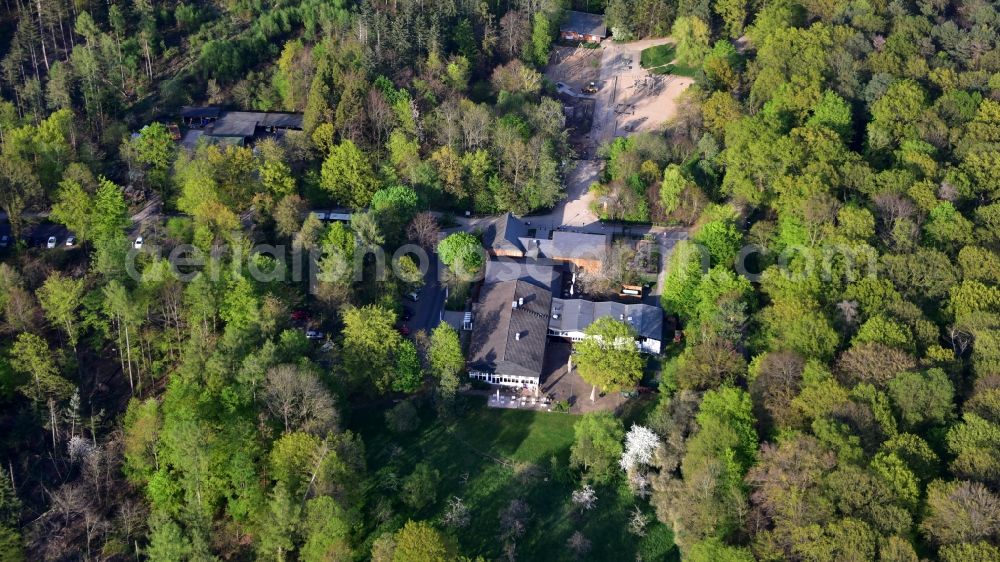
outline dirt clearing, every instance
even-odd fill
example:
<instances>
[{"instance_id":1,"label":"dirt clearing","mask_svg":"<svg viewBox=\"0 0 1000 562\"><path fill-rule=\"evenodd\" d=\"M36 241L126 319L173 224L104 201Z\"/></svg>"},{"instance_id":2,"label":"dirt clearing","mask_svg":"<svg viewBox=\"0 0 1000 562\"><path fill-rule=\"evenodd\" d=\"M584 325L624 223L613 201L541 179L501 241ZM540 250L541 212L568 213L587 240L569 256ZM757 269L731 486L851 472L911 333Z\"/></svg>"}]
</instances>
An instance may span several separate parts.
<instances>
[{"instance_id":1,"label":"dirt clearing","mask_svg":"<svg viewBox=\"0 0 1000 562\"><path fill-rule=\"evenodd\" d=\"M676 114L678 96L695 81L690 78L673 75L653 75L634 78L630 81L619 80L619 102L616 106L617 119L617 130L614 136L620 136L624 133L651 131L661 128L664 123Z\"/></svg>"},{"instance_id":2,"label":"dirt clearing","mask_svg":"<svg viewBox=\"0 0 1000 562\"><path fill-rule=\"evenodd\" d=\"M591 82L599 79L601 63L602 49L580 48L560 46L556 46L551 53L549 64L544 75L554 82L561 82L571 87L575 92L580 93L585 86Z\"/></svg>"}]
</instances>

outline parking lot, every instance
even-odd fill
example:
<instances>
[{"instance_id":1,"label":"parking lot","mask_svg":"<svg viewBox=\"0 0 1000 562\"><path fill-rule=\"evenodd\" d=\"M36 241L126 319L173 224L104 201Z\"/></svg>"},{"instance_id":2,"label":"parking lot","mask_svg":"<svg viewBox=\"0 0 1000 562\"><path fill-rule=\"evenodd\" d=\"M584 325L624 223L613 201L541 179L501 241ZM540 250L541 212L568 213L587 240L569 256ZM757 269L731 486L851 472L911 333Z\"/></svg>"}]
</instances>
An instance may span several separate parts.
<instances>
[{"instance_id":1,"label":"parking lot","mask_svg":"<svg viewBox=\"0 0 1000 562\"><path fill-rule=\"evenodd\" d=\"M67 240L73 234L64 227L64 226L48 222L41 223L27 226L22 233L21 239L27 247L45 248L50 238L54 237L56 246L59 247L64 247ZM8 245L12 247L15 243L12 237L10 224L4 220L0 224L0 238L5 236L8 237Z\"/></svg>"}]
</instances>

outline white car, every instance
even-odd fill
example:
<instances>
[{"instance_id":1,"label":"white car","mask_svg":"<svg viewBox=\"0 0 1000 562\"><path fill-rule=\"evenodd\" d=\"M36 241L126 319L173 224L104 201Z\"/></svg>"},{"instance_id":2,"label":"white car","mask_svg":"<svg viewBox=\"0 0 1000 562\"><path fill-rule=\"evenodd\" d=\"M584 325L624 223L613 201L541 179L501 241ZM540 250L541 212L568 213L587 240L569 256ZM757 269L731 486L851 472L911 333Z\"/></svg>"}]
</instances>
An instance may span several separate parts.
<instances>
[{"instance_id":1,"label":"white car","mask_svg":"<svg viewBox=\"0 0 1000 562\"><path fill-rule=\"evenodd\" d=\"M72 247L76 245L76 237L71 235L67 238L65 242L65 246L70 247Z\"/></svg>"},{"instance_id":2,"label":"white car","mask_svg":"<svg viewBox=\"0 0 1000 562\"><path fill-rule=\"evenodd\" d=\"M324 338L324 334L317 330L307 330L305 334L306 334L307 339L312 340L319 340Z\"/></svg>"},{"instance_id":3,"label":"white car","mask_svg":"<svg viewBox=\"0 0 1000 562\"><path fill-rule=\"evenodd\" d=\"M56 247L57 243L57 238L54 236L50 236L47 241L46 248L48 249L52 249Z\"/></svg>"},{"instance_id":4,"label":"white car","mask_svg":"<svg viewBox=\"0 0 1000 562\"><path fill-rule=\"evenodd\" d=\"M143 238L144 237L140 236L135 239L133 246L136 249L142 249L143 245Z\"/></svg>"},{"instance_id":5,"label":"white car","mask_svg":"<svg viewBox=\"0 0 1000 562\"><path fill-rule=\"evenodd\" d=\"M409 300L413 302L417 302L419 299L419 292L415 291L414 291L405 295L405 297Z\"/></svg>"},{"instance_id":6,"label":"white car","mask_svg":"<svg viewBox=\"0 0 1000 562\"><path fill-rule=\"evenodd\" d=\"M0 236L0 248L5 248L9 246L10 244L10 239L9 235L2 235L4 236Z\"/></svg>"}]
</instances>

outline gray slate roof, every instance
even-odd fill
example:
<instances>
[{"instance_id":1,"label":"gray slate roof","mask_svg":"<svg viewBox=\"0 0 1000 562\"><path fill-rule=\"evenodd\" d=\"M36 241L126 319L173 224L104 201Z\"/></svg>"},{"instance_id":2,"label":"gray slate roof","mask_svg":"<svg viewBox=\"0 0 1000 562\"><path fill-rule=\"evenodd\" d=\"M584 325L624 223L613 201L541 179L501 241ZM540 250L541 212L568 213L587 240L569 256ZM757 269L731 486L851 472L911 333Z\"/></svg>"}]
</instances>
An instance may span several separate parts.
<instances>
[{"instance_id":1,"label":"gray slate roof","mask_svg":"<svg viewBox=\"0 0 1000 562\"><path fill-rule=\"evenodd\" d=\"M526 249L525 255L529 257L545 258L561 260L572 259L587 259L602 260L606 257L610 242L610 237L606 234L593 234L562 231L554 231L551 239L541 239L521 238L520 240Z\"/></svg>"},{"instance_id":2,"label":"gray slate roof","mask_svg":"<svg viewBox=\"0 0 1000 562\"><path fill-rule=\"evenodd\" d=\"M474 369L508 375L532 377L540 377L547 340L548 322L552 300L550 291L525 281L517 280L484 285L479 301L473 308L474 316L470 352L470 366ZM516 308L512 307L512 303L523 298L525 303Z\"/></svg>"},{"instance_id":3,"label":"gray slate roof","mask_svg":"<svg viewBox=\"0 0 1000 562\"><path fill-rule=\"evenodd\" d=\"M598 318L607 316L629 323L641 337L663 341L663 313L659 307L643 304L627 304L607 301L595 302L582 299L565 299L553 298L548 328L558 332L583 331Z\"/></svg>"},{"instance_id":4,"label":"gray slate roof","mask_svg":"<svg viewBox=\"0 0 1000 562\"><path fill-rule=\"evenodd\" d=\"M550 260L519 259L509 258L503 258L495 260L491 260L486 263L484 284L486 285L508 281L521 280L549 290L558 289L561 270L561 265Z\"/></svg>"},{"instance_id":5,"label":"gray slate roof","mask_svg":"<svg viewBox=\"0 0 1000 562\"><path fill-rule=\"evenodd\" d=\"M595 35L603 38L607 36L607 31L604 16L599 14L593 14L575 11L567 11L565 20L559 31L568 32L574 32L580 34Z\"/></svg>"},{"instance_id":6,"label":"gray slate roof","mask_svg":"<svg viewBox=\"0 0 1000 562\"><path fill-rule=\"evenodd\" d=\"M195 118L216 118L220 115L221 109L216 106L194 107L196 106L183 106L180 113L182 118L192 119Z\"/></svg>"},{"instance_id":7,"label":"gray slate roof","mask_svg":"<svg viewBox=\"0 0 1000 562\"><path fill-rule=\"evenodd\" d=\"M254 135L257 127L275 127L283 129L302 129L303 114L296 113L250 112L232 111L223 113L215 123L210 135L215 136L249 137Z\"/></svg>"},{"instance_id":8,"label":"gray slate roof","mask_svg":"<svg viewBox=\"0 0 1000 562\"><path fill-rule=\"evenodd\" d=\"M527 234L527 228L525 224L511 213L509 212L502 216L499 220L489 226L483 235L483 243L487 248L491 248L495 250L509 250L523 252L524 248L519 239Z\"/></svg>"}]
</instances>

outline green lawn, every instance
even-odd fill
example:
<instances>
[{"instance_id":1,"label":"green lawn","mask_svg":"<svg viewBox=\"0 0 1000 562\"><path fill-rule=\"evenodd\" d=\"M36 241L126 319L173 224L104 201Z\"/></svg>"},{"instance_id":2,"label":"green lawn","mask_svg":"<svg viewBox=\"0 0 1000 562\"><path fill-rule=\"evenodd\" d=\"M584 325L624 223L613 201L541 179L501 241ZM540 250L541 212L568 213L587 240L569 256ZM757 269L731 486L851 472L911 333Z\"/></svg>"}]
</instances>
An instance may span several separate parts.
<instances>
[{"instance_id":1,"label":"green lawn","mask_svg":"<svg viewBox=\"0 0 1000 562\"><path fill-rule=\"evenodd\" d=\"M666 44L648 48L642 51L640 57L640 65L655 74L670 74L688 77L695 77L699 69L674 63L676 56L676 50L674 45L670 44Z\"/></svg>"},{"instance_id":2,"label":"green lawn","mask_svg":"<svg viewBox=\"0 0 1000 562\"><path fill-rule=\"evenodd\" d=\"M594 544L588 560L633 560L639 548L645 560L677 560L670 531L661 524L649 525L650 533L641 539L627 533L627 520L636 503L624 484L598 489L598 507L582 517L573 512L569 494L578 486L576 476L569 473L567 466L576 415L552 413L487 409L477 400L450 428L439 422L430 408L421 409L422 426L412 434L396 435L386 430L381 409L356 413L351 425L364 439L372 481L368 488L366 505L373 506L382 498L392 498L394 517L378 526L366 515L369 542L383 532L397 528L408 518L439 521L449 496L460 496L471 510L471 525L455 534L463 554L497 560L502 554L498 533L498 512L517 497L530 504L533 514L526 534L517 542L518 560L565 560L565 542L577 528ZM429 462L442 476L437 502L415 514L395 498L396 492L379 483L407 476L417 462ZM534 466L534 475L528 474L527 466ZM466 473L467 483L461 484Z\"/></svg>"}]
</instances>

